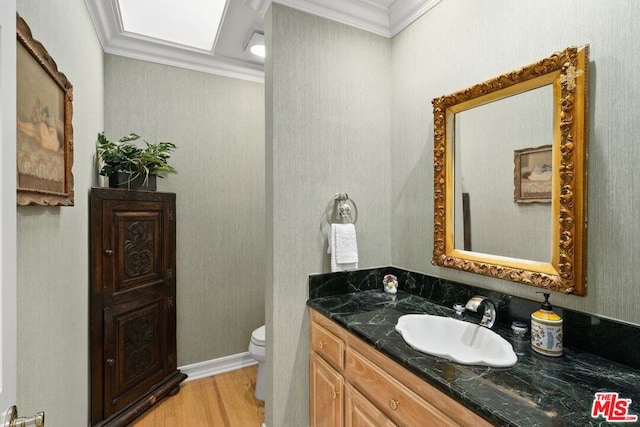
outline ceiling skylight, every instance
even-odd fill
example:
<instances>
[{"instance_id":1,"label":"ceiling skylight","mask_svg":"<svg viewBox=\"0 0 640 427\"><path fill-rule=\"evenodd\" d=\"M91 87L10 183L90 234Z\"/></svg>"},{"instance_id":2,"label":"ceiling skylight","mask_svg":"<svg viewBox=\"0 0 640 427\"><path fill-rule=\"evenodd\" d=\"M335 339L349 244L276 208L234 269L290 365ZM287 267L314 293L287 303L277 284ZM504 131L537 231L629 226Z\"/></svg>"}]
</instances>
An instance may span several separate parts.
<instances>
[{"instance_id":1,"label":"ceiling skylight","mask_svg":"<svg viewBox=\"0 0 640 427\"><path fill-rule=\"evenodd\" d=\"M117 0L120 11L124 31L209 51L212 50L225 8L227 0Z\"/></svg>"}]
</instances>

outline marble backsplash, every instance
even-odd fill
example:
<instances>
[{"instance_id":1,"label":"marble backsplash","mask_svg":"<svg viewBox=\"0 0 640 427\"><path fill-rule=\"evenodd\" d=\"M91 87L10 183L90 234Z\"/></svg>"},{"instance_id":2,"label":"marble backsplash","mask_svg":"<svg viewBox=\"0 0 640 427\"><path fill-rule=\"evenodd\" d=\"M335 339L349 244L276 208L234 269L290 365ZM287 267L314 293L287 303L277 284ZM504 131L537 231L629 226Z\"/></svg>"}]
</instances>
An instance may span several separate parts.
<instances>
[{"instance_id":1,"label":"marble backsplash","mask_svg":"<svg viewBox=\"0 0 640 427\"><path fill-rule=\"evenodd\" d=\"M529 324L530 314L540 308L540 301L534 301L414 272L407 271L396 267L381 267L371 269L309 275L309 298L316 298L370 290L382 290L382 279L385 274L397 275L400 290L426 298L435 303L451 308L455 302L465 304L473 295L484 295L494 302L497 312L497 322L508 328L513 320L521 320ZM604 318L559 307L554 305L554 310L563 317L564 346L574 350L590 353L634 368L640 369L640 327Z\"/></svg>"}]
</instances>

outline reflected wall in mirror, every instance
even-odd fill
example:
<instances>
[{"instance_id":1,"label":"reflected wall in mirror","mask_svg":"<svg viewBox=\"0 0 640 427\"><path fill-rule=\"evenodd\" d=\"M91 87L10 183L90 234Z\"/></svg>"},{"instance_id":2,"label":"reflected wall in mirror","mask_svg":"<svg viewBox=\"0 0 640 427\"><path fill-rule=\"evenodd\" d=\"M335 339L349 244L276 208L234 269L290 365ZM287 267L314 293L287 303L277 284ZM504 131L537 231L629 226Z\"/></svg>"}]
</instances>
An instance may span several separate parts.
<instances>
[{"instance_id":1,"label":"reflected wall in mirror","mask_svg":"<svg viewBox=\"0 0 640 427\"><path fill-rule=\"evenodd\" d=\"M562 292L584 295L586 291L586 178L588 87L588 46L567 48L539 61L460 91L434 99L434 237L433 264Z\"/></svg>"}]
</instances>

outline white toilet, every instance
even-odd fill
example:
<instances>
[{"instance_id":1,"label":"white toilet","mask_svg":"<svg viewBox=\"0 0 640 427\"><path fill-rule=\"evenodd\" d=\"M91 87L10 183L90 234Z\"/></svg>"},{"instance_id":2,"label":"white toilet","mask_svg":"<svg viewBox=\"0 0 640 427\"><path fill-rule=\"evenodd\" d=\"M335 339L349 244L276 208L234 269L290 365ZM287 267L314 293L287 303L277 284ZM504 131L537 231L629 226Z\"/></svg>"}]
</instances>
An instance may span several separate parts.
<instances>
[{"instance_id":1,"label":"white toilet","mask_svg":"<svg viewBox=\"0 0 640 427\"><path fill-rule=\"evenodd\" d=\"M248 350L250 354L258 363L258 372L254 394L257 399L264 401L264 389L265 363L265 327L264 325L252 331L252 333Z\"/></svg>"}]
</instances>

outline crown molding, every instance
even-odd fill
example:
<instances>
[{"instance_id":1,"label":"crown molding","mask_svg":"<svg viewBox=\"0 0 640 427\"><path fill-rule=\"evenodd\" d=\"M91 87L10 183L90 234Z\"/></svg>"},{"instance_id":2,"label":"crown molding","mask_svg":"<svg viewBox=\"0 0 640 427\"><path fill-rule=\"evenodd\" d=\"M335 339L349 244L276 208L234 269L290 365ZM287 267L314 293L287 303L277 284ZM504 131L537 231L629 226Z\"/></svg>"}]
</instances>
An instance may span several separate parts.
<instances>
[{"instance_id":1,"label":"crown molding","mask_svg":"<svg viewBox=\"0 0 640 427\"><path fill-rule=\"evenodd\" d=\"M267 10L271 3L271 0L242 0L242 4L245 6L250 8L264 16Z\"/></svg>"},{"instance_id":2,"label":"crown molding","mask_svg":"<svg viewBox=\"0 0 640 427\"><path fill-rule=\"evenodd\" d=\"M215 54L215 47L211 52L134 34L123 31L117 0L85 0L85 2L100 42L105 53L117 55L236 78L259 82L264 82L263 66ZM264 16L272 1L293 8L385 37L390 38L396 35L422 15L443 0L395 0L388 6L390 0L242 0L242 5L248 7Z\"/></svg>"},{"instance_id":3,"label":"crown molding","mask_svg":"<svg viewBox=\"0 0 640 427\"><path fill-rule=\"evenodd\" d=\"M108 46L103 46L104 52L111 54L173 66L235 78L264 83L263 67L256 65L252 67L242 62L227 58L217 56L209 51L200 50L189 47L152 39L135 34L125 32L111 38Z\"/></svg>"},{"instance_id":4,"label":"crown molding","mask_svg":"<svg viewBox=\"0 0 640 427\"><path fill-rule=\"evenodd\" d=\"M109 40L119 33L116 23L120 21L116 2L109 0L105 1L91 0L85 0L86 5L91 19L92 19L96 33L103 48L108 45Z\"/></svg>"},{"instance_id":5,"label":"crown molding","mask_svg":"<svg viewBox=\"0 0 640 427\"><path fill-rule=\"evenodd\" d=\"M203 72L263 83L264 79L263 67L259 65L249 64L229 58L217 56L210 51L200 50L194 48L123 31L116 0L85 0L88 10L104 52L111 54Z\"/></svg>"},{"instance_id":6,"label":"crown molding","mask_svg":"<svg viewBox=\"0 0 640 427\"><path fill-rule=\"evenodd\" d=\"M396 0L389 8L389 30L392 38L416 20L442 1L443 0Z\"/></svg>"},{"instance_id":7,"label":"crown molding","mask_svg":"<svg viewBox=\"0 0 640 427\"><path fill-rule=\"evenodd\" d=\"M297 9L305 12L370 32L379 35L386 37L390 37L389 26L389 17L387 8L373 1L361 0L273 0L273 2Z\"/></svg>"},{"instance_id":8,"label":"crown molding","mask_svg":"<svg viewBox=\"0 0 640 427\"><path fill-rule=\"evenodd\" d=\"M309 13L335 21L389 38L393 37L429 10L443 0L394 0L388 8L376 0L273 0L273 2L291 7ZM270 3L270 0L244 0L255 2ZM264 9L268 9L268 3Z\"/></svg>"}]
</instances>

